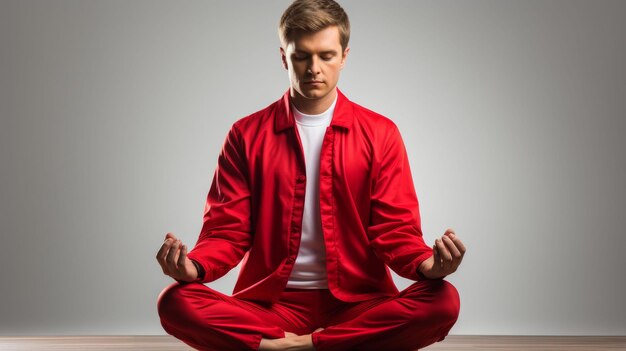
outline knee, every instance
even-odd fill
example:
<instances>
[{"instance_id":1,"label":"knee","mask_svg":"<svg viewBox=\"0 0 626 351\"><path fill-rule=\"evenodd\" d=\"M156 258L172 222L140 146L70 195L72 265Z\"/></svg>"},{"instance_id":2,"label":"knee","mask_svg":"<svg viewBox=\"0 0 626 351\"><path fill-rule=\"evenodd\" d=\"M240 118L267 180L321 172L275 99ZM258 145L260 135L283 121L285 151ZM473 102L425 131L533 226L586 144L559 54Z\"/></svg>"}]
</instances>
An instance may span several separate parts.
<instances>
[{"instance_id":1,"label":"knee","mask_svg":"<svg viewBox=\"0 0 626 351\"><path fill-rule=\"evenodd\" d=\"M187 305L186 301L189 295L187 291L191 288L189 284L181 284L177 282L171 284L161 291L157 299L157 308L158 314L161 319L162 323L171 319L175 316L180 315L185 305Z\"/></svg>"},{"instance_id":2,"label":"knee","mask_svg":"<svg viewBox=\"0 0 626 351\"><path fill-rule=\"evenodd\" d=\"M436 280L427 280L416 283L412 287L416 293L415 298L422 301L426 302L425 309L419 309L415 312L419 314L426 313L427 319L433 323L452 326L458 319L460 308L460 300L458 291L452 284L447 281L442 279ZM417 317L425 317L423 315Z\"/></svg>"},{"instance_id":3,"label":"knee","mask_svg":"<svg viewBox=\"0 0 626 351\"><path fill-rule=\"evenodd\" d=\"M448 324L451 326L457 321L460 310L460 298L457 289L449 282L445 280L436 280L433 289L434 299L433 301L435 306L433 313L436 320L443 324Z\"/></svg>"}]
</instances>

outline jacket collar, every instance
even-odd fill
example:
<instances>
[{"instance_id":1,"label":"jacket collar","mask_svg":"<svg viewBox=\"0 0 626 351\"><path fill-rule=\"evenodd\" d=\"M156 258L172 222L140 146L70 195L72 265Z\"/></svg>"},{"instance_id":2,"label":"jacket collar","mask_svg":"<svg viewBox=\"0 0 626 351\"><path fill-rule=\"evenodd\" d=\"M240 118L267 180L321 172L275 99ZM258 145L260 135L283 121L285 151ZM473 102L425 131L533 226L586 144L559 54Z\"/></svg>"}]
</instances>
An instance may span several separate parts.
<instances>
[{"instance_id":1,"label":"jacket collar","mask_svg":"<svg viewBox=\"0 0 626 351\"><path fill-rule=\"evenodd\" d=\"M351 101L347 99L337 87L337 100L331 121L330 126L342 127L348 129L351 127L353 120L353 109ZM277 109L275 115L275 128L276 132L280 132L290 127L295 127L295 120L290 102L290 90L287 90L279 101L278 100Z\"/></svg>"}]
</instances>

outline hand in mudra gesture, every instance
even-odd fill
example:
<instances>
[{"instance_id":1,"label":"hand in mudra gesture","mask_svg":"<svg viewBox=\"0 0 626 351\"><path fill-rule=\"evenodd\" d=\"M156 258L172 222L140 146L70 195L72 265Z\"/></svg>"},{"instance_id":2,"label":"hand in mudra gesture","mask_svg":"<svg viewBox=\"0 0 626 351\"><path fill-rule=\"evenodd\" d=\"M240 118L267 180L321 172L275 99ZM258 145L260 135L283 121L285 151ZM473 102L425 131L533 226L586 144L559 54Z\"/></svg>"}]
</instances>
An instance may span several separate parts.
<instances>
[{"instance_id":1,"label":"hand in mudra gesture","mask_svg":"<svg viewBox=\"0 0 626 351\"><path fill-rule=\"evenodd\" d=\"M163 244L157 254L156 258L162 269L164 274L169 276L176 280L181 281L190 282L194 280L198 277L198 272L195 265L193 263L187 256L187 246L182 244L181 240L177 239L172 233L167 233Z\"/></svg>"},{"instance_id":2,"label":"hand in mudra gesture","mask_svg":"<svg viewBox=\"0 0 626 351\"><path fill-rule=\"evenodd\" d=\"M432 256L420 264L419 269L422 274L427 278L432 279L436 279L441 278L456 271L461 262L466 251L465 246L452 229L447 229L441 239L436 239L435 244L433 247L433 256Z\"/></svg>"}]
</instances>

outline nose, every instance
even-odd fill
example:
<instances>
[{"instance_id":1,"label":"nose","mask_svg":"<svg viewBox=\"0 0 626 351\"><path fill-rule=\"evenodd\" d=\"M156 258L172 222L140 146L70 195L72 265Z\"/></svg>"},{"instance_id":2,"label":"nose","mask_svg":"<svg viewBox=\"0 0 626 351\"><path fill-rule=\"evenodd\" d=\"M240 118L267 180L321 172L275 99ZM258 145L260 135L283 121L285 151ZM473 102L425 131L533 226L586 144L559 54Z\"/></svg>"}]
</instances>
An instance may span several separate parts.
<instances>
[{"instance_id":1,"label":"nose","mask_svg":"<svg viewBox=\"0 0 626 351\"><path fill-rule=\"evenodd\" d=\"M308 72L315 76L320 73L319 58L315 57L317 56L312 56L310 61L309 62Z\"/></svg>"}]
</instances>

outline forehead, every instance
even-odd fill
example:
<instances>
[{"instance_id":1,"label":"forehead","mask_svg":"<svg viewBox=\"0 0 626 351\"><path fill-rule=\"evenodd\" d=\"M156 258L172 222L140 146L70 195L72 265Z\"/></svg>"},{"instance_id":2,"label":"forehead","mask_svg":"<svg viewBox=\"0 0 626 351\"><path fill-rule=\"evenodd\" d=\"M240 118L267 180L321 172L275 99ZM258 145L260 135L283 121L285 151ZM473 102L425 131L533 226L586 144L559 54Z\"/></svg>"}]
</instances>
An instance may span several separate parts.
<instances>
[{"instance_id":1,"label":"forehead","mask_svg":"<svg viewBox=\"0 0 626 351\"><path fill-rule=\"evenodd\" d=\"M340 35L337 26L330 26L316 32L298 32L294 34L293 38L294 39L287 44L287 49L302 51L313 52L327 51L334 50L341 51Z\"/></svg>"}]
</instances>

